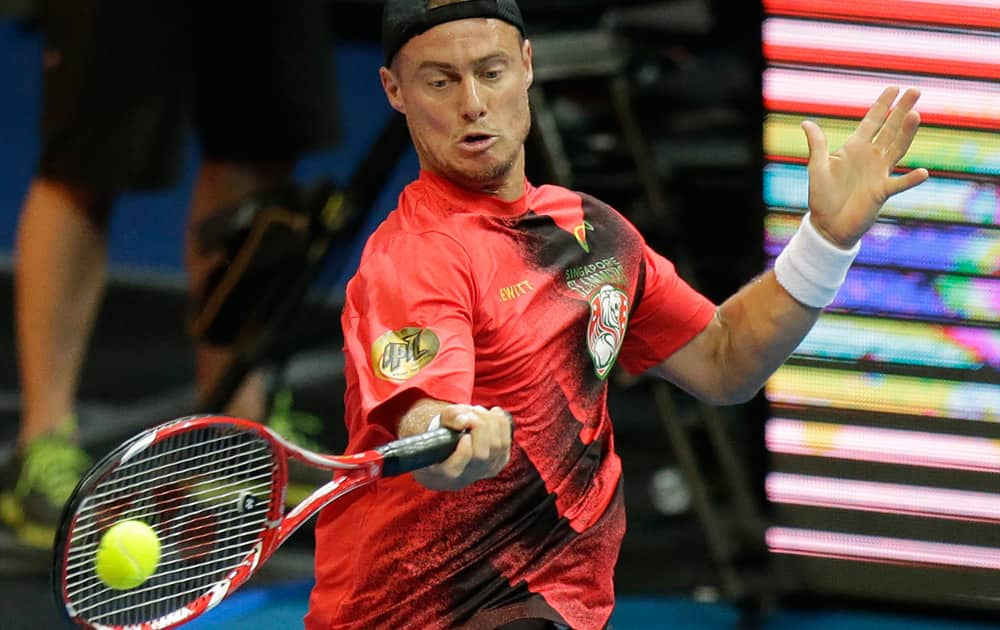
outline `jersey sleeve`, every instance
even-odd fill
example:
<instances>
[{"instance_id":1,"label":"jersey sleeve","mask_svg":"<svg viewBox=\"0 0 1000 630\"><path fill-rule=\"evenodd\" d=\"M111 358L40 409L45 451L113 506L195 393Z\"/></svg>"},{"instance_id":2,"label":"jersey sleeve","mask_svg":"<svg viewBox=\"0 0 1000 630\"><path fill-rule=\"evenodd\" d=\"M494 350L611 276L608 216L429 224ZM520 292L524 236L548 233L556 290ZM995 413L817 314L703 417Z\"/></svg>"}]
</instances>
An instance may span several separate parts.
<instances>
[{"instance_id":1,"label":"jersey sleeve","mask_svg":"<svg viewBox=\"0 0 1000 630\"><path fill-rule=\"evenodd\" d=\"M440 233L401 234L364 253L358 272L349 285L343 319L348 377L348 398L353 397L359 413L351 414L352 401L348 400L349 423L352 435L378 424L391 435L395 435L399 416L418 397L427 397L458 403L468 403L472 393L474 370L474 349L472 335L472 316L475 293L469 258L464 248L451 237Z\"/></svg>"},{"instance_id":2,"label":"jersey sleeve","mask_svg":"<svg viewBox=\"0 0 1000 630\"><path fill-rule=\"evenodd\" d=\"M619 358L619 364L632 374L638 374L660 363L691 340L706 327L714 315L716 307L710 300L696 291L678 275L672 263L644 244L643 271L640 277L642 296L635 311L631 314L625 339Z\"/></svg>"}]
</instances>

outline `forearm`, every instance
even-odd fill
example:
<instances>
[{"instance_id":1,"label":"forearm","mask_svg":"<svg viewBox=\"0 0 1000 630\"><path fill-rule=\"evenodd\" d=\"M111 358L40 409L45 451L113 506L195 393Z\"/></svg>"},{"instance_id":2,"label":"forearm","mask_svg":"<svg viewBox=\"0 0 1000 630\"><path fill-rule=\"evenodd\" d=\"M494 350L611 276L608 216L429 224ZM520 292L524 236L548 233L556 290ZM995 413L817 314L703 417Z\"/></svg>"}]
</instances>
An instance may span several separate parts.
<instances>
[{"instance_id":1,"label":"forearm","mask_svg":"<svg viewBox=\"0 0 1000 630\"><path fill-rule=\"evenodd\" d=\"M400 438L404 438L426 432L432 419L451 403L429 398L422 398L413 403L400 419L398 424L397 433Z\"/></svg>"},{"instance_id":2,"label":"forearm","mask_svg":"<svg viewBox=\"0 0 1000 630\"><path fill-rule=\"evenodd\" d=\"M773 270L766 272L744 287L719 307L713 322L691 342L661 364L661 374L698 397L719 404L730 404L749 400L796 348L818 319L821 308L832 303L861 247L856 241L850 249L843 249L832 243L816 230L808 213L796 233L776 260Z\"/></svg>"},{"instance_id":3,"label":"forearm","mask_svg":"<svg viewBox=\"0 0 1000 630\"><path fill-rule=\"evenodd\" d=\"M739 400L747 399L755 394L796 348L815 323L822 307L832 303L860 249L860 243L854 242L846 249L833 243L816 229L811 214L807 212L796 233L776 260L774 268L743 288L719 308L718 317L725 331L721 336L722 349L720 361L723 372L730 380L729 391Z\"/></svg>"},{"instance_id":4,"label":"forearm","mask_svg":"<svg viewBox=\"0 0 1000 630\"><path fill-rule=\"evenodd\" d=\"M820 309L808 307L795 300L777 281L773 271L768 271L753 280L728 299L717 309L715 317L701 333L658 366L654 372L704 401L717 405L734 404L747 401L757 393L769 377L787 358L808 332L817 319Z\"/></svg>"},{"instance_id":5,"label":"forearm","mask_svg":"<svg viewBox=\"0 0 1000 630\"><path fill-rule=\"evenodd\" d=\"M771 375L784 363L817 321L821 309L805 306L793 298L777 281L773 271L768 271L745 286L721 305L718 309L716 319L722 331L718 351L719 379L724 385L724 391L719 393L725 402L734 403L749 400L761 389Z\"/></svg>"}]
</instances>

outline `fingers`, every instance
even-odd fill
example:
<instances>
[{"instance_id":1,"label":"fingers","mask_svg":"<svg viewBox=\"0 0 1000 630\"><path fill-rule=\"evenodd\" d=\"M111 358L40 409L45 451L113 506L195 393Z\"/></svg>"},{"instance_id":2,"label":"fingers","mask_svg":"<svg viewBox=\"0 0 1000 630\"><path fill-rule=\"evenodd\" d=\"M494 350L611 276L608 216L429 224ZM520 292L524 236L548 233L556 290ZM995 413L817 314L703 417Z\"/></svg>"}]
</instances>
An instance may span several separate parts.
<instances>
[{"instance_id":1,"label":"fingers","mask_svg":"<svg viewBox=\"0 0 1000 630\"><path fill-rule=\"evenodd\" d=\"M886 151L895 164L906 154L916 136L920 123L920 116L918 112L912 111L908 111L904 117L901 124L900 131L897 131Z\"/></svg>"},{"instance_id":2,"label":"fingers","mask_svg":"<svg viewBox=\"0 0 1000 630\"><path fill-rule=\"evenodd\" d=\"M481 406L459 405L452 405L442 410L440 417L442 426L465 432L452 455L436 467L439 473L451 479L453 483L447 484L447 489L456 489L480 479L492 477L498 474L509 460L512 440L512 424L510 414L498 406L488 410Z\"/></svg>"},{"instance_id":3,"label":"fingers","mask_svg":"<svg viewBox=\"0 0 1000 630\"><path fill-rule=\"evenodd\" d=\"M490 411L495 413L499 413L506 417L510 429L509 433L511 440L513 439L514 425L514 418L510 413L498 406L493 406Z\"/></svg>"},{"instance_id":4,"label":"fingers","mask_svg":"<svg viewBox=\"0 0 1000 630\"><path fill-rule=\"evenodd\" d=\"M920 122L919 114L912 109L922 94L918 88L908 88L893 107L893 103L900 90L896 85L885 88L861 121L854 133L854 138L867 143L873 143L878 146L892 159L894 164L905 155L913 141ZM808 145L810 166L822 168L826 164L828 156L828 145L824 134L817 124L808 120L802 123Z\"/></svg>"},{"instance_id":5,"label":"fingers","mask_svg":"<svg viewBox=\"0 0 1000 630\"><path fill-rule=\"evenodd\" d=\"M855 133L857 137L867 142L873 141L889 115L893 103L900 90L897 86L890 86L885 88L859 124Z\"/></svg>"},{"instance_id":6,"label":"fingers","mask_svg":"<svg viewBox=\"0 0 1000 630\"><path fill-rule=\"evenodd\" d=\"M920 96L920 90L913 88L906 91L874 141L875 145L882 147L885 154L891 161L890 170L906 155L914 140L920 124L920 115L913 108ZM919 168L897 177L889 177L886 184L886 197L892 196L916 186L925 181L930 176L925 168Z\"/></svg>"},{"instance_id":7,"label":"fingers","mask_svg":"<svg viewBox=\"0 0 1000 630\"><path fill-rule=\"evenodd\" d=\"M919 115L912 110L920 96L920 91L912 87L903 94L873 141L878 146L884 149L887 153L891 153L897 160L905 153L905 148L902 152L898 151L902 139L907 149L919 125Z\"/></svg>"},{"instance_id":8,"label":"fingers","mask_svg":"<svg viewBox=\"0 0 1000 630\"><path fill-rule=\"evenodd\" d=\"M509 459L511 440L511 425L508 414L497 406L488 411L481 407L476 407L477 412L469 422L473 426L472 435L473 458L471 463L478 465L484 476L493 476L499 473Z\"/></svg>"},{"instance_id":9,"label":"fingers","mask_svg":"<svg viewBox=\"0 0 1000 630\"><path fill-rule=\"evenodd\" d=\"M883 90L847 141L834 154L829 154L827 141L821 129L812 120L801 123L809 146L809 206L815 220L821 221L827 236L834 236L833 241L848 246L856 242L871 226L888 197L916 186L928 178L926 169L916 169L904 175L893 176L893 171L910 149L920 124L920 115L913 109L921 95L918 89L908 89L901 94L898 87L892 86Z\"/></svg>"},{"instance_id":10,"label":"fingers","mask_svg":"<svg viewBox=\"0 0 1000 630\"><path fill-rule=\"evenodd\" d=\"M901 176L889 178L887 196L892 196L921 184L928 179L929 174L926 168L917 168Z\"/></svg>"},{"instance_id":11,"label":"fingers","mask_svg":"<svg viewBox=\"0 0 1000 630\"><path fill-rule=\"evenodd\" d=\"M806 136L809 155L809 166L812 168L824 168L829 160L828 145L825 135L819 126L813 121L806 120L802 122L801 126Z\"/></svg>"},{"instance_id":12,"label":"fingers","mask_svg":"<svg viewBox=\"0 0 1000 630\"><path fill-rule=\"evenodd\" d=\"M466 469L473 456L472 438L471 434L464 434L459 440L455 450L440 466L443 472L452 479L457 479Z\"/></svg>"}]
</instances>

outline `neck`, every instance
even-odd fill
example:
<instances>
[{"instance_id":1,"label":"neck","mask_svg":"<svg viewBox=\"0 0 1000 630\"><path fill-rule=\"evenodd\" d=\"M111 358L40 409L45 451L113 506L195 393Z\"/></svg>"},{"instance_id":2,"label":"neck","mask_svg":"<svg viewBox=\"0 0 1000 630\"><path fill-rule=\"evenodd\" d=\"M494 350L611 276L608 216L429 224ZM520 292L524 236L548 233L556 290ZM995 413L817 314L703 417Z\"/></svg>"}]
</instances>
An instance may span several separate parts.
<instances>
[{"instance_id":1,"label":"neck","mask_svg":"<svg viewBox=\"0 0 1000 630\"><path fill-rule=\"evenodd\" d=\"M448 181L461 188L495 197L504 201L514 201L522 197L525 192L525 150L523 144L517 154L502 172L498 173L494 179L484 180L477 180L464 177L460 174L437 168L429 161L425 160L421 157L418 159L421 169L432 173Z\"/></svg>"},{"instance_id":2,"label":"neck","mask_svg":"<svg viewBox=\"0 0 1000 630\"><path fill-rule=\"evenodd\" d=\"M515 201L524 195L525 189L525 178L523 168L517 173L511 173L500 186L485 185L479 188L480 192L496 197L504 201Z\"/></svg>"}]
</instances>

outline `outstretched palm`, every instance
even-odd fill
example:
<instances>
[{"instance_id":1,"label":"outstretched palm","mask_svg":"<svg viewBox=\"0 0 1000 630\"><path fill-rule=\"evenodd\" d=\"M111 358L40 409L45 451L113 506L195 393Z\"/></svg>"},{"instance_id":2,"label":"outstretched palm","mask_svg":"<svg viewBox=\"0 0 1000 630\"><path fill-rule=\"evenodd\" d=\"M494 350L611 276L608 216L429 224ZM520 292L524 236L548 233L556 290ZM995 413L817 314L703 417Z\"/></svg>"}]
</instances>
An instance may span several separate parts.
<instances>
[{"instance_id":1,"label":"outstretched palm","mask_svg":"<svg viewBox=\"0 0 1000 630\"><path fill-rule=\"evenodd\" d=\"M830 241L846 249L854 245L874 223L882 206L889 197L922 183L928 176L927 169L919 168L900 176L892 176L893 169L910 147L920 123L919 114L912 109L921 94L915 89L907 89L893 109L892 105L900 88L890 87L885 89L864 117L855 131L835 153L829 154L826 138L819 126L810 120L802 123L809 147L809 204L814 226Z\"/></svg>"}]
</instances>

